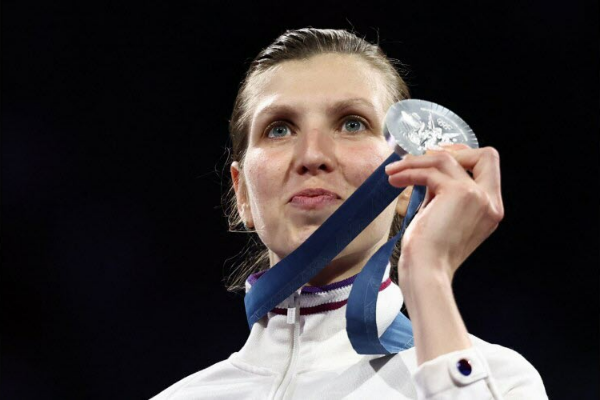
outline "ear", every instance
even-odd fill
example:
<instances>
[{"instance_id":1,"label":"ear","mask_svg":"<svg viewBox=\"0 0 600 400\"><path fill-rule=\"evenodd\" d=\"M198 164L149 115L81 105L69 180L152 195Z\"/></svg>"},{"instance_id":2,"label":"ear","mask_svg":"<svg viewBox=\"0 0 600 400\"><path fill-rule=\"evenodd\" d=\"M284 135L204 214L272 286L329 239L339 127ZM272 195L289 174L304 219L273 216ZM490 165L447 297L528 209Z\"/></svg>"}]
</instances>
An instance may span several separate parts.
<instances>
[{"instance_id":1,"label":"ear","mask_svg":"<svg viewBox=\"0 0 600 400\"><path fill-rule=\"evenodd\" d=\"M397 204L396 205L396 211L400 216L405 217L412 192L413 186L408 186L405 190L404 189L400 195L399 195Z\"/></svg>"},{"instance_id":2,"label":"ear","mask_svg":"<svg viewBox=\"0 0 600 400\"><path fill-rule=\"evenodd\" d=\"M236 197L237 210L245 226L250 229L254 227L254 224L248 200L247 191L246 186L239 162L235 161L231 165L230 172Z\"/></svg>"}]
</instances>

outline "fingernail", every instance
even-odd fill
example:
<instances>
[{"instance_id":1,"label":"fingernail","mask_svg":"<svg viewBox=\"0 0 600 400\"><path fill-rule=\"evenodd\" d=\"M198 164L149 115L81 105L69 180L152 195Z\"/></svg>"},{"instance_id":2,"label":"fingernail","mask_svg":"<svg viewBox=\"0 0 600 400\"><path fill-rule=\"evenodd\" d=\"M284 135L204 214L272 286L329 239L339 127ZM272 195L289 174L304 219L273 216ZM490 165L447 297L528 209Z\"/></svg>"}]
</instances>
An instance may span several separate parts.
<instances>
[{"instance_id":1,"label":"fingernail","mask_svg":"<svg viewBox=\"0 0 600 400\"><path fill-rule=\"evenodd\" d=\"M393 162L385 166L385 170L387 171L392 168L399 164L402 161L397 161Z\"/></svg>"}]
</instances>

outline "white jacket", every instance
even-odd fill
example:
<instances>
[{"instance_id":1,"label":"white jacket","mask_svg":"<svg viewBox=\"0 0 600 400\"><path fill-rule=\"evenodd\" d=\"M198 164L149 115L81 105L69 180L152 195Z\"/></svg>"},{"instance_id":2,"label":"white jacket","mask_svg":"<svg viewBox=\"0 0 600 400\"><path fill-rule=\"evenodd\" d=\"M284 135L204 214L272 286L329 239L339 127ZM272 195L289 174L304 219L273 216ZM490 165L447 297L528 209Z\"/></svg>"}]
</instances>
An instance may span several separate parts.
<instances>
[{"instance_id":1,"label":"white jacket","mask_svg":"<svg viewBox=\"0 0 600 400\"><path fill-rule=\"evenodd\" d=\"M252 327L249 338L240 351L232 354L229 358L185 378L158 394L153 400L248 399L264 400L273 399L331 400L336 399L428 399L432 400L453 399L472 399L539 400L547 398L541 378L535 368L517 352L498 345L490 344L470 334L473 348L442 355L417 367L415 347L394 355L361 355L356 353L350 344L345 328L346 303L354 277L320 288L306 287L293 295ZM389 265L379 293L377 308L377 321L380 334L385 330L400 310L403 300L399 287L389 281ZM465 377L457 368L457 361L467 359L473 368L471 374ZM249 277L246 287L250 287L260 274Z\"/></svg>"}]
</instances>

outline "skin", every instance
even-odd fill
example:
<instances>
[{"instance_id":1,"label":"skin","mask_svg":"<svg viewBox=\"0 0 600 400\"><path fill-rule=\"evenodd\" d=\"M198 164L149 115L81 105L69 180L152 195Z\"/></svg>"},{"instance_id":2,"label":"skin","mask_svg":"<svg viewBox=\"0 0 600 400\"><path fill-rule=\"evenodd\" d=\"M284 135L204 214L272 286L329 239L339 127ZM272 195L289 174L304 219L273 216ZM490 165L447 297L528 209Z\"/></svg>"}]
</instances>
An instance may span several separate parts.
<instances>
[{"instance_id":1,"label":"skin","mask_svg":"<svg viewBox=\"0 0 600 400\"><path fill-rule=\"evenodd\" d=\"M335 211L391 152L383 137L381 123L390 104L381 74L355 55L324 54L307 60L286 62L263 74L252 83L252 119L248 147L242 168L236 161L231 165L231 172L239 213L248 226L254 227L269 251L272 266L296 248ZM471 343L453 296L451 285L454 274L463 261L494 231L503 216L498 153L492 148L470 149L462 145L454 145L416 157L408 157L386 167L390 184L399 187L425 185L428 189L425 202L404 236L398 268L399 284L412 320L418 365L446 353L471 347ZM404 214L407 201L406 195L391 205L375 220L321 273L308 284L319 285L338 281L358 273L367 260L386 240L395 211ZM323 188L336 194L313 207L299 206L293 195L306 188ZM340 100L361 98L372 106L358 105L334 112L327 108ZM288 104L293 112L270 114L264 113L268 106Z\"/></svg>"},{"instance_id":2,"label":"skin","mask_svg":"<svg viewBox=\"0 0 600 400\"><path fill-rule=\"evenodd\" d=\"M471 149L463 145L454 145L442 151L429 151L425 156L407 157L401 161L388 165L386 169L391 184L399 187L409 185L427 185L427 195L424 203L404 235L398 267L399 282L413 326L418 365L447 353L471 347L471 342L455 301L451 285L455 272L467 257L496 229L504 214L500 188L499 152L492 148ZM466 171L473 173L472 179Z\"/></svg>"},{"instance_id":3,"label":"skin","mask_svg":"<svg viewBox=\"0 0 600 400\"><path fill-rule=\"evenodd\" d=\"M326 54L303 61L285 62L252 83L252 117L248 145L242 169L238 163L233 163L231 170L240 215L249 227L253 227L269 251L272 266L299 246L338 208L392 152L382 134L382 122L389 104L381 75L358 57ZM386 240L395 211L396 204L392 204L377 218L320 274L309 282L313 285L321 285L340 280L358 273L367 260ZM307 188L322 188L338 194L339 200L311 209L302 209L289 201L295 193ZM336 111L328 111L328 107L347 99L362 99L366 104L358 104ZM296 114L282 113L268 114L264 108L282 104L291 105ZM269 130L280 137L268 137Z\"/></svg>"}]
</instances>

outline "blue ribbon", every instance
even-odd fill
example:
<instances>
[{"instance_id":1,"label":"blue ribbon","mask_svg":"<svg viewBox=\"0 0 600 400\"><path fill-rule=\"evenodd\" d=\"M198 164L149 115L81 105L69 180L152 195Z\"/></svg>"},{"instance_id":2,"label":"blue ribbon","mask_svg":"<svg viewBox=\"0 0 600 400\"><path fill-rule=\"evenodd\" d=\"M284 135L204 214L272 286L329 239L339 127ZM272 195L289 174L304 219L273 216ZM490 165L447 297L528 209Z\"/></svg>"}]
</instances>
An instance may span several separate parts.
<instances>
[{"instance_id":1,"label":"blue ribbon","mask_svg":"<svg viewBox=\"0 0 600 400\"><path fill-rule=\"evenodd\" d=\"M245 306L248 323L250 327L261 318L315 276L324 268L405 189L397 188L389 184L385 166L402 158L393 152L342 205L300 246L286 257L268 270L255 283L245 297ZM416 186L413 191L405 219L400 232L377 251L356 278L347 304L347 331L354 348L361 354L385 354L399 351L406 348L408 335L412 346L412 329L409 321L401 312L379 340L375 323L375 309L377 296L381 279L393 248L412 219L424 197L425 188ZM376 287L374 294L371 287L376 280Z\"/></svg>"},{"instance_id":2,"label":"blue ribbon","mask_svg":"<svg viewBox=\"0 0 600 400\"><path fill-rule=\"evenodd\" d=\"M414 346L412 327L409 319L400 312L379 339L376 322L376 311L377 299L383 275L396 243L402 236L417 212L425 196L426 186L415 186L408 205L407 212L399 232L380 248L370 259L354 281L348 300L346 312L347 332L353 348L360 354L385 354L396 353Z\"/></svg>"}]
</instances>

